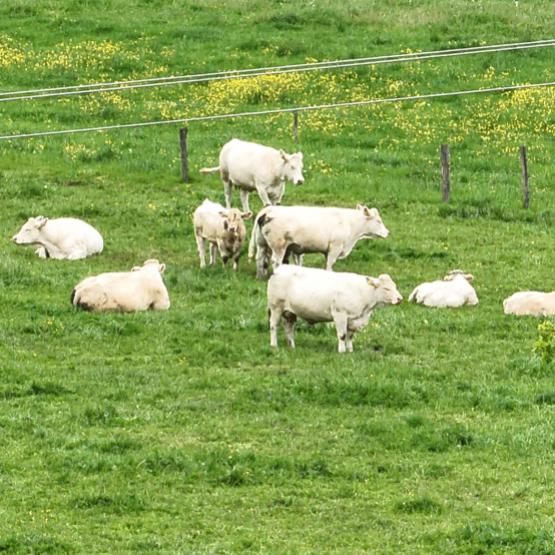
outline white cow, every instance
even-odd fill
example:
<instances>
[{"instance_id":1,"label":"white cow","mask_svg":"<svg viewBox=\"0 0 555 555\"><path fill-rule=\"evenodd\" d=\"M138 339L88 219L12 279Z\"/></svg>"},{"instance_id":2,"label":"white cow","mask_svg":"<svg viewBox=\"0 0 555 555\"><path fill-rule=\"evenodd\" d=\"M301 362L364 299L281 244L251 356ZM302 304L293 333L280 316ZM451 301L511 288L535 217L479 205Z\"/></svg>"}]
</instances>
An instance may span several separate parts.
<instances>
[{"instance_id":1,"label":"white cow","mask_svg":"<svg viewBox=\"0 0 555 555\"><path fill-rule=\"evenodd\" d=\"M503 301L504 314L544 316L555 316L555 292L522 291L515 293Z\"/></svg>"},{"instance_id":2,"label":"white cow","mask_svg":"<svg viewBox=\"0 0 555 555\"><path fill-rule=\"evenodd\" d=\"M92 311L103 311L114 310L124 312L142 311L150 309L159 310L167 310L170 306L169 296L161 275L165 269L165 264L161 264L155 259L149 259L140 267L134 267L131 271L106 273L86 278L76 285L71 294L71 301L73 305Z\"/></svg>"},{"instance_id":3,"label":"white cow","mask_svg":"<svg viewBox=\"0 0 555 555\"><path fill-rule=\"evenodd\" d=\"M42 258L64 259L75 260L84 258L88 256L102 252L103 248L103 239L99 232L87 222L74 218L62 218L50 219L43 216L29 218L17 234L12 237L13 242L19 245L39 245L39 248L35 251L38 256Z\"/></svg>"},{"instance_id":4,"label":"white cow","mask_svg":"<svg viewBox=\"0 0 555 555\"><path fill-rule=\"evenodd\" d=\"M265 276L270 253L274 270L291 254L298 255L317 252L326 255L326 269L331 270L336 260L347 257L358 240L364 238L385 238L390 234L383 222L377 209L359 205L354 209L327 207L292 206L269 206L261 210L255 220L249 246L249 258L253 259L256 250L257 276L260 280Z\"/></svg>"},{"instance_id":5,"label":"white cow","mask_svg":"<svg viewBox=\"0 0 555 555\"><path fill-rule=\"evenodd\" d=\"M338 349L340 353L353 350L352 341L354 333L363 329L368 323L373 309L390 304L400 304L402 297L389 275L383 274L376 278L352 273L334 272L291 265L283 265L276 269L269 281L267 288L271 347L277 347L277 328L283 315L287 342L290 347L295 347L294 336L294 328L297 317L301 317L310 323L334 321L338 339Z\"/></svg>"},{"instance_id":6,"label":"white cow","mask_svg":"<svg viewBox=\"0 0 555 555\"><path fill-rule=\"evenodd\" d=\"M214 173L219 171L223 182L227 209L231 207L232 186L239 188L243 211L250 212L248 199L249 191L257 191L264 205L279 204L284 193L286 179L297 185L304 184L303 169L303 156L301 152L288 154L283 151L259 144L236 139L232 139L222 147L219 158L219 166L200 169L201 173Z\"/></svg>"},{"instance_id":7,"label":"white cow","mask_svg":"<svg viewBox=\"0 0 555 555\"><path fill-rule=\"evenodd\" d=\"M429 307L448 308L455 308L460 307L466 304L473 305L477 305L479 301L476 292L470 282L474 277L470 274L466 274L460 270L451 270L443 279L432 282L426 282L419 285L413 290L409 297L409 301L418 303Z\"/></svg>"},{"instance_id":8,"label":"white cow","mask_svg":"<svg viewBox=\"0 0 555 555\"><path fill-rule=\"evenodd\" d=\"M207 199L196 209L193 215L194 232L197 244L201 268L206 267L205 256L205 241L210 242L210 264L214 265L216 257L216 250L219 250L224 266L230 258L233 259L233 269L237 270L238 262L241 252L241 248L247 232L243 220L253 217L251 212L242 212L237 209L226 209L221 205Z\"/></svg>"}]
</instances>

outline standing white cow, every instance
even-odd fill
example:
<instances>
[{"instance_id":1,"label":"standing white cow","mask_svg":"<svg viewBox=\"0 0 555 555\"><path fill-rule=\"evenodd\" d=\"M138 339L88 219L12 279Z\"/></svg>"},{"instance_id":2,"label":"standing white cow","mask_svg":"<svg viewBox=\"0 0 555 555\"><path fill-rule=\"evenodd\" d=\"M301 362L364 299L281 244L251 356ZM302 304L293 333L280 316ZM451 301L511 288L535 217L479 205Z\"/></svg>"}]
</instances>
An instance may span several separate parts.
<instances>
[{"instance_id":1,"label":"standing white cow","mask_svg":"<svg viewBox=\"0 0 555 555\"><path fill-rule=\"evenodd\" d=\"M232 139L222 147L219 158L219 166L201 169L200 173L214 173L219 171L223 182L227 209L231 207L232 186L239 188L243 211L250 212L248 197L250 191L257 191L264 205L279 204L284 193L285 183L287 179L296 185L304 184L303 169L303 156L301 152L291 154L263 145L236 139Z\"/></svg>"},{"instance_id":2,"label":"standing white cow","mask_svg":"<svg viewBox=\"0 0 555 555\"><path fill-rule=\"evenodd\" d=\"M475 290L470 283L473 279L472 274L466 274L461 270L451 270L443 279L432 282L426 282L419 285L413 290L409 297L409 302L415 302L429 307L446 308L457 308L466 304L473 305L477 305L479 301Z\"/></svg>"},{"instance_id":3,"label":"standing white cow","mask_svg":"<svg viewBox=\"0 0 555 555\"><path fill-rule=\"evenodd\" d=\"M237 270L240 255L243 242L246 235L246 229L243 220L253 217L251 212L242 212L237 209L226 209L218 203L205 199L201 205L196 209L193 215L194 232L197 244L201 268L206 267L205 256L205 241L210 242L210 264L214 265L216 257L216 250L219 250L224 266L230 258L233 259L233 269Z\"/></svg>"},{"instance_id":4,"label":"standing white cow","mask_svg":"<svg viewBox=\"0 0 555 555\"><path fill-rule=\"evenodd\" d=\"M260 280L265 276L270 252L274 269L279 266L287 255L301 255L305 253L323 253L326 257L326 269L331 270L336 260L347 257L358 240L364 238L385 238L390 234L383 222L377 209L359 205L354 209L327 207L292 206L269 206L260 211L255 220L249 245L249 258L253 258L256 250L257 276Z\"/></svg>"},{"instance_id":5,"label":"standing white cow","mask_svg":"<svg viewBox=\"0 0 555 555\"><path fill-rule=\"evenodd\" d=\"M544 316L555 316L555 292L523 291L515 293L503 301L504 314L527 315L539 317Z\"/></svg>"},{"instance_id":6,"label":"standing white cow","mask_svg":"<svg viewBox=\"0 0 555 555\"><path fill-rule=\"evenodd\" d=\"M149 259L140 267L135 267L130 271L105 273L86 278L76 285L71 294L71 301L73 305L92 311L107 311L112 310L124 312L142 311L150 309L159 310L167 310L170 306L169 296L161 275L165 269L165 264L161 264L155 259Z\"/></svg>"},{"instance_id":7,"label":"standing white cow","mask_svg":"<svg viewBox=\"0 0 555 555\"><path fill-rule=\"evenodd\" d=\"M35 251L38 256L42 258L64 259L75 260L84 258L88 256L102 252L103 248L103 238L97 230L85 221L74 218L62 218L50 219L43 216L29 218L17 234L11 239L18 245L39 245L39 248Z\"/></svg>"},{"instance_id":8,"label":"standing white cow","mask_svg":"<svg viewBox=\"0 0 555 555\"><path fill-rule=\"evenodd\" d=\"M352 341L354 333L363 329L368 323L373 309L391 304L400 304L402 297L390 276L384 273L377 278L352 273L334 272L291 265L283 265L276 269L269 281L267 288L271 347L277 347L277 328L283 315L287 342L290 347L295 347L294 336L294 328L297 317L301 317L310 323L334 321L338 339L338 352L353 351Z\"/></svg>"}]
</instances>

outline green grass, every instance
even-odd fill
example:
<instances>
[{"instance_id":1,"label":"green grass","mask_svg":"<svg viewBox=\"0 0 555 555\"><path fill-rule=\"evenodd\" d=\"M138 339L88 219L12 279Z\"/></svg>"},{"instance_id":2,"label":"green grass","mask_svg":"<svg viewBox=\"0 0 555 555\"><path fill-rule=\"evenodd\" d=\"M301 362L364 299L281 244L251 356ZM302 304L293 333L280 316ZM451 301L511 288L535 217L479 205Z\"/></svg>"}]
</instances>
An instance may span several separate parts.
<instances>
[{"instance_id":1,"label":"green grass","mask_svg":"<svg viewBox=\"0 0 555 555\"><path fill-rule=\"evenodd\" d=\"M189 126L191 184L181 183L177 128L165 127L0 144L0 553L485 553L546 554L555 552L555 527L552 516L555 406L554 362L543 362L535 351L539 320L503 316L501 300L518 289L553 290L554 159L552 92L533 95L500 95L300 116L300 146L305 156L305 186L287 186L284 203L378 206L391 235L386 241L361 242L336 270L391 274L406 299L414 286L457 267L474 274L480 305L450 312L405 304L376 312L367 329L356 337L353 355L338 356L333 328L299 323L296 350L269 347L264 283L255 280L255 267L243 255L237 275L219 267L199 271L190 214L205 197L223 202L223 188L217 177L199 175L198 168L216 163L219 147L233 135L296 151L288 116L196 124ZM320 60L549 38L555 24L555 8L548 0L508 1L295 2L251 0L178 2L103 0L99 2L7 0L0 4L0 89L5 90L303 62L309 56ZM270 108L318 101L458 89L551 79L552 49L523 53L495 54L339 73L333 84L315 75L297 86L294 82L167 89L122 93L115 98L0 104L2 133L157 119L169 115ZM164 262L172 307L167 313L95 314L74 310L68 299L73 286L86 275L130 268L153 256ZM44 260L8 241L30 215L77 216L92 222L105 236L104 253L76 262ZM453 201L443 205L439 189L439 144L451 143ZM529 146L532 197L530 210L521 209L518 145ZM18 64L1 65L20 51L26 60ZM309 256L306 264L322 266L322 256Z\"/></svg>"}]
</instances>

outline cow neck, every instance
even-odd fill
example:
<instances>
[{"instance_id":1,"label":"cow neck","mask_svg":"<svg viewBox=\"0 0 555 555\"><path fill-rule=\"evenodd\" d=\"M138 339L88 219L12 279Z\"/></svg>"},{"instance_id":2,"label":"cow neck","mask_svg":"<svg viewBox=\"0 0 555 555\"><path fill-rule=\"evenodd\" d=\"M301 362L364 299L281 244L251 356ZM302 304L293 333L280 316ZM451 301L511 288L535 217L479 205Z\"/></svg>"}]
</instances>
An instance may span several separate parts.
<instances>
[{"instance_id":1,"label":"cow neck","mask_svg":"<svg viewBox=\"0 0 555 555\"><path fill-rule=\"evenodd\" d=\"M34 243L41 246L45 248L48 253L49 257L54 258L58 258L64 255L60 249L54 244L47 240L43 238L38 243Z\"/></svg>"}]
</instances>

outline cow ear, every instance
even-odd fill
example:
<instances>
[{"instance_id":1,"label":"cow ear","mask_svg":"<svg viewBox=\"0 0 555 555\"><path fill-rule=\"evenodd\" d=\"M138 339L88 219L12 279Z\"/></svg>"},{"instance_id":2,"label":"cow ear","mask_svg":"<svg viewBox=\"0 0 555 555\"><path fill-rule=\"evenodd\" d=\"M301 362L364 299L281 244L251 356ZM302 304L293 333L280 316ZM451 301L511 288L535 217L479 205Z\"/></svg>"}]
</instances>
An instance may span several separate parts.
<instances>
[{"instance_id":1,"label":"cow ear","mask_svg":"<svg viewBox=\"0 0 555 555\"><path fill-rule=\"evenodd\" d=\"M229 228L229 223L227 219L225 221L224 219L223 226L224 230L226 230L226 232Z\"/></svg>"},{"instance_id":2,"label":"cow ear","mask_svg":"<svg viewBox=\"0 0 555 555\"><path fill-rule=\"evenodd\" d=\"M373 215L371 209L367 208L369 207L364 206L363 208L363 212L364 214L367 218L371 218Z\"/></svg>"},{"instance_id":3,"label":"cow ear","mask_svg":"<svg viewBox=\"0 0 555 555\"><path fill-rule=\"evenodd\" d=\"M244 220L248 220L252 218L253 214L251 211L247 211L249 212L242 212L241 214L241 218Z\"/></svg>"},{"instance_id":4,"label":"cow ear","mask_svg":"<svg viewBox=\"0 0 555 555\"><path fill-rule=\"evenodd\" d=\"M143 269L143 267L135 266L130 270L133 272L139 271Z\"/></svg>"},{"instance_id":5,"label":"cow ear","mask_svg":"<svg viewBox=\"0 0 555 555\"><path fill-rule=\"evenodd\" d=\"M470 282L473 281L474 277L472 274L464 274L465 279Z\"/></svg>"},{"instance_id":6,"label":"cow ear","mask_svg":"<svg viewBox=\"0 0 555 555\"><path fill-rule=\"evenodd\" d=\"M47 222L48 220L48 218L43 216L38 216L35 220L35 221L37 225L37 229L42 229Z\"/></svg>"},{"instance_id":7,"label":"cow ear","mask_svg":"<svg viewBox=\"0 0 555 555\"><path fill-rule=\"evenodd\" d=\"M380 284L379 279L374 278L370 276L367 276L367 281L368 285L374 288L377 288Z\"/></svg>"},{"instance_id":8,"label":"cow ear","mask_svg":"<svg viewBox=\"0 0 555 555\"><path fill-rule=\"evenodd\" d=\"M227 211L225 210L220 210L218 213L218 215L222 217L222 218L226 218L228 215Z\"/></svg>"},{"instance_id":9,"label":"cow ear","mask_svg":"<svg viewBox=\"0 0 555 555\"><path fill-rule=\"evenodd\" d=\"M279 151L282 158L285 162L288 162L289 160L289 156L286 152L281 149Z\"/></svg>"},{"instance_id":10,"label":"cow ear","mask_svg":"<svg viewBox=\"0 0 555 555\"><path fill-rule=\"evenodd\" d=\"M165 263L161 263L159 266L159 271L161 274L164 273L164 272L166 268L166 264Z\"/></svg>"}]
</instances>

